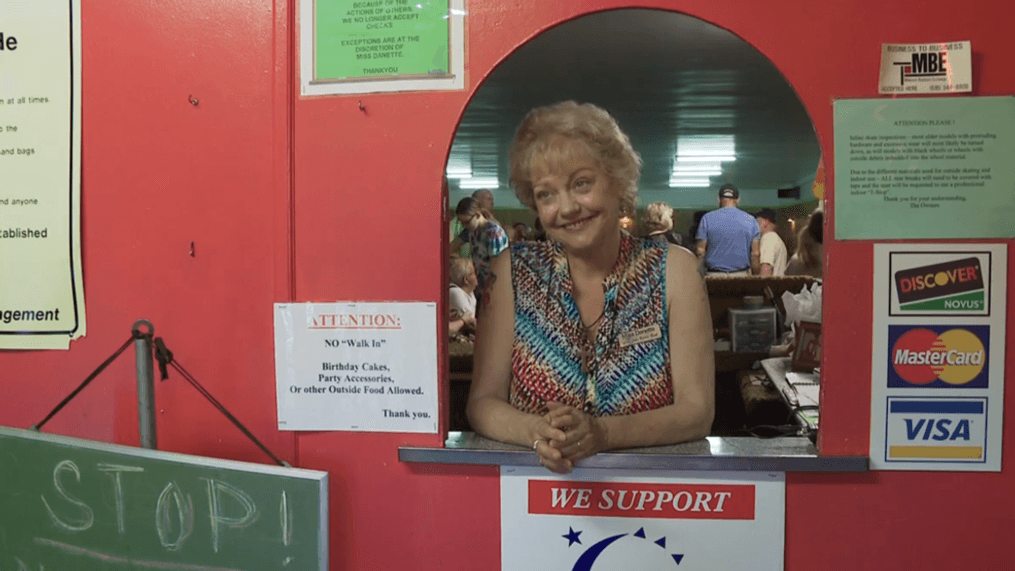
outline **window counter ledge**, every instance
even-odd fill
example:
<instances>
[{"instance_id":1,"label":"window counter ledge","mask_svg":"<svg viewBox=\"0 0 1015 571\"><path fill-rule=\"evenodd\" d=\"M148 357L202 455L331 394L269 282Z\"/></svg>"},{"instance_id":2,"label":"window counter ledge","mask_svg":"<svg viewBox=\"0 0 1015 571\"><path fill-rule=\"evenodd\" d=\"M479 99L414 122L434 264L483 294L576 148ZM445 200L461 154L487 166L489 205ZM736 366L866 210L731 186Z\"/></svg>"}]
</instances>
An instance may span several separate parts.
<instances>
[{"instance_id":1,"label":"window counter ledge","mask_svg":"<svg viewBox=\"0 0 1015 571\"><path fill-rule=\"evenodd\" d=\"M676 445L630 449L599 454L580 463L578 467L591 468L701 471L860 472L869 471L868 457L820 456L811 441L804 437L782 437L766 439L746 437L708 437L701 440ZM534 453L526 448L493 441L469 432L450 432L444 448L433 448L404 446L399 448L400 462L438 464L539 466Z\"/></svg>"}]
</instances>

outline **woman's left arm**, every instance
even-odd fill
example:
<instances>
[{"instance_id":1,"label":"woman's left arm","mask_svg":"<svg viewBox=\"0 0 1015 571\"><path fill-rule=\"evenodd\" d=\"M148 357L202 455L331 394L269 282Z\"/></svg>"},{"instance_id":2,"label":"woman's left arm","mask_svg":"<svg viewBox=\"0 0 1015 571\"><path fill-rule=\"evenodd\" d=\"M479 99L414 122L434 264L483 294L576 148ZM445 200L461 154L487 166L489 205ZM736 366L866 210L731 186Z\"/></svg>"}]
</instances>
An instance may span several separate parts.
<instances>
[{"instance_id":1,"label":"woman's left arm","mask_svg":"<svg viewBox=\"0 0 1015 571\"><path fill-rule=\"evenodd\" d=\"M671 245L668 251L666 280L669 344L674 397L674 404L654 410L628 415L593 418L572 407L551 406L552 426L567 429L568 440L558 445L566 458L577 461L603 451L614 449L673 444L703 438L709 434L714 415L714 361L711 317L705 283L698 271L698 260L689 251Z\"/></svg>"}]
</instances>

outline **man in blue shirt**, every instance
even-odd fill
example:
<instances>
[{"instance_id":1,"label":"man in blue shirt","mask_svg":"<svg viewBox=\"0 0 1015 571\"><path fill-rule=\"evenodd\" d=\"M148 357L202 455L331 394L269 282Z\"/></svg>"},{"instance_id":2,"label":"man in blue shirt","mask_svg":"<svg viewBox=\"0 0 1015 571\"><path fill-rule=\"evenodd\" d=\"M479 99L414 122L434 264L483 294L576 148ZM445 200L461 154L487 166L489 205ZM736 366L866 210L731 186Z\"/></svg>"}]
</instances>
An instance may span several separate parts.
<instances>
[{"instance_id":1,"label":"man in blue shirt","mask_svg":"<svg viewBox=\"0 0 1015 571\"><path fill-rule=\"evenodd\" d=\"M719 191L719 208L704 215L698 227L696 236L698 257L704 260L707 274L716 275L749 275L753 272L758 273L760 266L759 246L760 242L760 228L755 217L739 209L739 191L733 184L724 184Z\"/></svg>"}]
</instances>

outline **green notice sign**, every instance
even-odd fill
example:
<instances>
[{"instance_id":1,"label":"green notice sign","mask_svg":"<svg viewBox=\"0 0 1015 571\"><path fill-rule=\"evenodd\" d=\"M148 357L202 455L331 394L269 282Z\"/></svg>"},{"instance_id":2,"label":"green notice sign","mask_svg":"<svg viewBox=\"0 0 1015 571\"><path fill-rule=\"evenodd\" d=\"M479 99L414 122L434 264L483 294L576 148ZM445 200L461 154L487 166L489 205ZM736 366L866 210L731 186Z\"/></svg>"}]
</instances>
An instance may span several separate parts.
<instances>
[{"instance_id":1,"label":"green notice sign","mask_svg":"<svg viewBox=\"0 0 1015 571\"><path fill-rule=\"evenodd\" d=\"M391 78L446 77L450 75L449 47L450 35L449 0L433 0L422 2L415 0L315 0L314 9L314 79L315 83Z\"/></svg>"},{"instance_id":2,"label":"green notice sign","mask_svg":"<svg viewBox=\"0 0 1015 571\"><path fill-rule=\"evenodd\" d=\"M835 233L837 239L898 239L1003 238L1015 237L1015 227L1011 215L1015 207L1015 97L949 97L893 99L843 100L834 102L835 180Z\"/></svg>"}]
</instances>

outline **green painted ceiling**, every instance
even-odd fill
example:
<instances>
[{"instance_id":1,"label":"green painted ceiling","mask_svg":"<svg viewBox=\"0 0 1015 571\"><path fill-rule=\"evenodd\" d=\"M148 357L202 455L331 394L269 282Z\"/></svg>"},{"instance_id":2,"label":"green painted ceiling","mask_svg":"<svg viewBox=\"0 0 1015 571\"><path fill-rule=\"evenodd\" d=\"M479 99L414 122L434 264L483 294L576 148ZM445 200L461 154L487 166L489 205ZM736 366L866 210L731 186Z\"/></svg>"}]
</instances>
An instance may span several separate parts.
<instances>
[{"instance_id":1,"label":"green painted ceiling","mask_svg":"<svg viewBox=\"0 0 1015 571\"><path fill-rule=\"evenodd\" d=\"M583 16L546 31L518 49L489 75L467 108L453 142L450 164L471 164L473 177L496 177L499 181L495 194L497 208L521 208L507 184L507 150L518 123L530 108L568 99L595 103L613 113L644 160L640 199L641 205L660 199L679 209L706 209L715 207L717 185L730 180L741 189L742 207L787 206L814 200L811 190L821 151L810 119L792 88L766 57L732 33L695 18L674 12L628 8ZM706 134L734 136L737 161L725 163L723 174L712 177L710 188L670 189L668 183L678 137ZM458 179L450 179L450 206L473 190L460 189ZM777 199L775 189L802 186L800 199Z\"/></svg>"}]
</instances>

